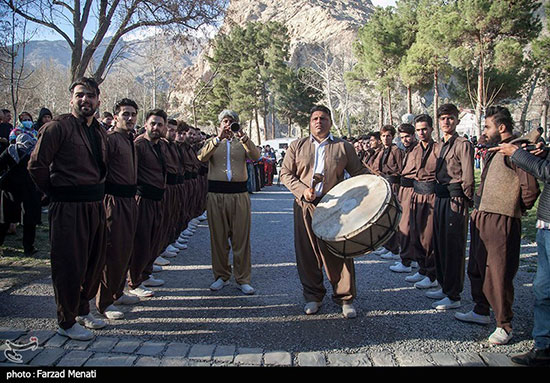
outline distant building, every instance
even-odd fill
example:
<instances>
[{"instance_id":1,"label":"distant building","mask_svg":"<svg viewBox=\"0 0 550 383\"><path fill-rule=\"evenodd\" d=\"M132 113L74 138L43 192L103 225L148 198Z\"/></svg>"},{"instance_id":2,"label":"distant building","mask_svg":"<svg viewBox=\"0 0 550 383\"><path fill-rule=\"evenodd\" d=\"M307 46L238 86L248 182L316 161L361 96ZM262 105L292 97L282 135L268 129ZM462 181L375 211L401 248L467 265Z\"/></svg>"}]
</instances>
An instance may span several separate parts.
<instances>
[{"instance_id":1,"label":"distant building","mask_svg":"<svg viewBox=\"0 0 550 383\"><path fill-rule=\"evenodd\" d=\"M477 136L476 129L476 119L475 112L471 109L462 109L459 116L460 122L457 126L456 131L461 136L467 135L468 137Z\"/></svg>"}]
</instances>

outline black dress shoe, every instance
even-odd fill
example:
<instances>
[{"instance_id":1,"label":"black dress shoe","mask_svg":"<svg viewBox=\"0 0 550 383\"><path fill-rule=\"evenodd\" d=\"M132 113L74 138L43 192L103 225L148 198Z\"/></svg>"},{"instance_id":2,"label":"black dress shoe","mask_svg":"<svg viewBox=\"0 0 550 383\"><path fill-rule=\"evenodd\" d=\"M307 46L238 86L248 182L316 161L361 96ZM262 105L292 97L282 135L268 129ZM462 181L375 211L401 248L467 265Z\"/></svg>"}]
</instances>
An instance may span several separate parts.
<instances>
[{"instance_id":1,"label":"black dress shoe","mask_svg":"<svg viewBox=\"0 0 550 383\"><path fill-rule=\"evenodd\" d=\"M34 247L32 247L32 248L24 250L24 254L27 256L31 256L37 253L38 253L39 250Z\"/></svg>"},{"instance_id":2,"label":"black dress shoe","mask_svg":"<svg viewBox=\"0 0 550 383\"><path fill-rule=\"evenodd\" d=\"M527 366L550 366L550 347L545 349L541 349L533 348L528 352L524 354L514 356L510 359L515 363Z\"/></svg>"}]
</instances>

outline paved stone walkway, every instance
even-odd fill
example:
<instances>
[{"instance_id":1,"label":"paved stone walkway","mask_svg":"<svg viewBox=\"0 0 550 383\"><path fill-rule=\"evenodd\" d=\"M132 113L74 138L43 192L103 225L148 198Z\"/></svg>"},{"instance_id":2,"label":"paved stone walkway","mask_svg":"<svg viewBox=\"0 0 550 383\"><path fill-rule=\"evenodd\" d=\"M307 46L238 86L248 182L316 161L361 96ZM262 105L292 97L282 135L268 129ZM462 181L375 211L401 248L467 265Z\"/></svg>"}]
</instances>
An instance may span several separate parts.
<instances>
[{"instance_id":1,"label":"paved stone walkway","mask_svg":"<svg viewBox=\"0 0 550 383\"><path fill-rule=\"evenodd\" d=\"M39 331L31 332L13 329L0 329L0 338L1 342L0 367L31 366L79 367L122 367L135 366L150 367L173 366L309 366L356 366L391 367L395 366L416 367L438 366L453 367L465 366L470 367L491 367L516 366L507 355L493 352L469 353L440 353L402 352L395 354L376 352L371 353L315 352L291 352L253 348L242 348L231 345L191 344L176 342L142 341L135 338L123 338L104 336L96 336L92 341L74 341L50 331ZM17 344L29 344L31 336L38 338L38 345L36 349L17 352L22 357L21 364L7 359L5 351L8 347L7 340Z\"/></svg>"}]
</instances>

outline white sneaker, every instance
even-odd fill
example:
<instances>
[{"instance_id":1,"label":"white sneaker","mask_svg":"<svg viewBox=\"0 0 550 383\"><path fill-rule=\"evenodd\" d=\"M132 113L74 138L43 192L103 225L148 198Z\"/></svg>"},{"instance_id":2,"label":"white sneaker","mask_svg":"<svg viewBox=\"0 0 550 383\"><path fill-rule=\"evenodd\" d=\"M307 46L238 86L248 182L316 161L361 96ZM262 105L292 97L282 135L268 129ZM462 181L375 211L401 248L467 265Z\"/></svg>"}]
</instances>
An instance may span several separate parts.
<instances>
[{"instance_id":1,"label":"white sneaker","mask_svg":"<svg viewBox=\"0 0 550 383\"><path fill-rule=\"evenodd\" d=\"M442 289L437 289L439 290L432 290L425 293L426 297L433 299L442 299L446 297L446 296L442 291Z\"/></svg>"},{"instance_id":2,"label":"white sneaker","mask_svg":"<svg viewBox=\"0 0 550 383\"><path fill-rule=\"evenodd\" d=\"M397 254L395 254L390 251L389 251L386 253L381 255L382 260L383 259L390 260L399 260L401 259L399 255Z\"/></svg>"},{"instance_id":3,"label":"white sneaker","mask_svg":"<svg viewBox=\"0 0 550 383\"><path fill-rule=\"evenodd\" d=\"M171 245L179 251L184 250L188 248L187 244L183 243L179 243L178 240Z\"/></svg>"},{"instance_id":4,"label":"white sneaker","mask_svg":"<svg viewBox=\"0 0 550 383\"><path fill-rule=\"evenodd\" d=\"M164 285L165 281L161 279L157 279L155 278L151 275L147 280L143 281L143 286L150 287L156 287Z\"/></svg>"},{"instance_id":5,"label":"white sneaker","mask_svg":"<svg viewBox=\"0 0 550 383\"><path fill-rule=\"evenodd\" d=\"M92 332L87 329L83 327L77 322L71 328L67 329L58 328L56 332L60 335L68 337L74 340L86 341L93 339L94 336Z\"/></svg>"},{"instance_id":6,"label":"white sneaker","mask_svg":"<svg viewBox=\"0 0 550 383\"><path fill-rule=\"evenodd\" d=\"M185 229L182 233L184 237L190 237L194 234L191 230L187 229Z\"/></svg>"},{"instance_id":7,"label":"white sneaker","mask_svg":"<svg viewBox=\"0 0 550 383\"><path fill-rule=\"evenodd\" d=\"M107 325L106 324L103 320L96 318L90 313L84 316L78 316L76 317L76 321L81 325L87 328L92 329L99 329L103 328Z\"/></svg>"},{"instance_id":8,"label":"white sneaker","mask_svg":"<svg viewBox=\"0 0 550 383\"><path fill-rule=\"evenodd\" d=\"M310 315L317 313L322 304L320 303L322 302L318 302L312 301L314 302L309 302L304 306L304 310L305 314Z\"/></svg>"},{"instance_id":9,"label":"white sneaker","mask_svg":"<svg viewBox=\"0 0 550 383\"><path fill-rule=\"evenodd\" d=\"M178 249L174 249L175 251L176 252L168 251L168 247L167 249L163 251L160 255L163 258L174 258L177 254L178 256ZM162 266L164 265L160 265L158 266Z\"/></svg>"},{"instance_id":10,"label":"white sneaker","mask_svg":"<svg viewBox=\"0 0 550 383\"><path fill-rule=\"evenodd\" d=\"M214 291L218 291L222 289L225 286L229 285L229 281L225 281L221 278L218 278L217 280L210 285L210 290Z\"/></svg>"},{"instance_id":11,"label":"white sneaker","mask_svg":"<svg viewBox=\"0 0 550 383\"><path fill-rule=\"evenodd\" d=\"M138 287L134 289L130 289L129 288L128 293L137 297L150 297L154 296L154 292L151 290L141 286Z\"/></svg>"},{"instance_id":12,"label":"white sneaker","mask_svg":"<svg viewBox=\"0 0 550 383\"><path fill-rule=\"evenodd\" d=\"M390 270L394 272L401 273L407 273L412 271L412 267L408 267L404 265L400 262L397 262L397 263L389 267Z\"/></svg>"},{"instance_id":13,"label":"white sneaker","mask_svg":"<svg viewBox=\"0 0 550 383\"><path fill-rule=\"evenodd\" d=\"M386 248L382 247L381 247L370 253L373 255L380 256L389 252Z\"/></svg>"},{"instance_id":14,"label":"white sneaker","mask_svg":"<svg viewBox=\"0 0 550 383\"><path fill-rule=\"evenodd\" d=\"M206 211L200 216L196 218L200 221L203 221L207 219L207 213Z\"/></svg>"},{"instance_id":15,"label":"white sneaker","mask_svg":"<svg viewBox=\"0 0 550 383\"><path fill-rule=\"evenodd\" d=\"M158 256L154 262L154 264L161 266L165 266L170 264L170 261L167 260L161 256Z\"/></svg>"},{"instance_id":16,"label":"white sneaker","mask_svg":"<svg viewBox=\"0 0 550 383\"><path fill-rule=\"evenodd\" d=\"M419 266L418 262L414 261L411 262L411 267L414 269L419 268Z\"/></svg>"},{"instance_id":17,"label":"white sneaker","mask_svg":"<svg viewBox=\"0 0 550 383\"><path fill-rule=\"evenodd\" d=\"M117 320L124 319L124 313L116 308L114 305L109 305L105 310L103 314L107 319L113 320Z\"/></svg>"},{"instance_id":18,"label":"white sneaker","mask_svg":"<svg viewBox=\"0 0 550 383\"><path fill-rule=\"evenodd\" d=\"M181 235L180 236L177 240L176 242L179 244L187 244L188 242L188 238Z\"/></svg>"},{"instance_id":19,"label":"white sneaker","mask_svg":"<svg viewBox=\"0 0 550 383\"><path fill-rule=\"evenodd\" d=\"M435 302L432 305L433 308L437 310L443 310L454 309L460 307L461 307L461 302L460 300L456 301L454 301L447 297Z\"/></svg>"},{"instance_id":20,"label":"white sneaker","mask_svg":"<svg viewBox=\"0 0 550 383\"><path fill-rule=\"evenodd\" d=\"M245 294L247 295L251 295L255 293L255 289L251 286L248 284L241 284L243 285L239 285L240 290Z\"/></svg>"},{"instance_id":21,"label":"white sneaker","mask_svg":"<svg viewBox=\"0 0 550 383\"><path fill-rule=\"evenodd\" d=\"M417 271L414 275L408 276L405 279L405 281L412 283L414 283L422 281L422 280L426 277L418 272Z\"/></svg>"},{"instance_id":22,"label":"white sneaker","mask_svg":"<svg viewBox=\"0 0 550 383\"><path fill-rule=\"evenodd\" d=\"M439 285L437 281L438 280L431 281L429 277L425 277L424 279L415 283L414 286L419 289L426 289L438 287Z\"/></svg>"},{"instance_id":23,"label":"white sneaker","mask_svg":"<svg viewBox=\"0 0 550 383\"><path fill-rule=\"evenodd\" d=\"M497 327L495 331L490 335L488 339L489 343L497 345L502 345L506 344L511 340L513 336L512 332L511 330L509 334L502 328Z\"/></svg>"},{"instance_id":24,"label":"white sneaker","mask_svg":"<svg viewBox=\"0 0 550 383\"><path fill-rule=\"evenodd\" d=\"M459 312L455 313L455 318L460 321L479 324L485 325L490 323L490 316L486 315L481 315L476 313L472 310L470 311L465 313L461 313Z\"/></svg>"},{"instance_id":25,"label":"white sneaker","mask_svg":"<svg viewBox=\"0 0 550 383\"><path fill-rule=\"evenodd\" d=\"M357 314L356 310L353 305L354 304L348 303L344 303L342 306L342 313L344 317L344 318L351 319L356 318Z\"/></svg>"},{"instance_id":26,"label":"white sneaker","mask_svg":"<svg viewBox=\"0 0 550 383\"><path fill-rule=\"evenodd\" d=\"M152 271L155 272L162 272L163 270L161 266L153 264L153 268Z\"/></svg>"},{"instance_id":27,"label":"white sneaker","mask_svg":"<svg viewBox=\"0 0 550 383\"><path fill-rule=\"evenodd\" d=\"M123 294L121 297L114 302L114 305L129 305L136 304L140 302L140 299L136 296L130 296L126 294Z\"/></svg>"}]
</instances>

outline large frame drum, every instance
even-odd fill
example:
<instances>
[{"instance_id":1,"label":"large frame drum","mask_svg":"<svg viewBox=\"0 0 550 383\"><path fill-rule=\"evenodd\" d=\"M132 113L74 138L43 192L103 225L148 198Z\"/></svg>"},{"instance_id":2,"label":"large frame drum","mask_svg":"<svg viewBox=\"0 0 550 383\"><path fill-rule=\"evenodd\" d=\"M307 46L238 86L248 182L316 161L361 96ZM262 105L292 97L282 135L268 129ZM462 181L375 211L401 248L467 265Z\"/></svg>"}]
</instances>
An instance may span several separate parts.
<instances>
[{"instance_id":1,"label":"large frame drum","mask_svg":"<svg viewBox=\"0 0 550 383\"><path fill-rule=\"evenodd\" d=\"M323 197L315 209L312 219L312 228L316 236L325 243L329 250L335 255L342 258L349 258L368 254L387 242L397 232L402 210L387 180L382 177L374 175L360 175L348 179L338 184Z\"/></svg>"}]
</instances>

